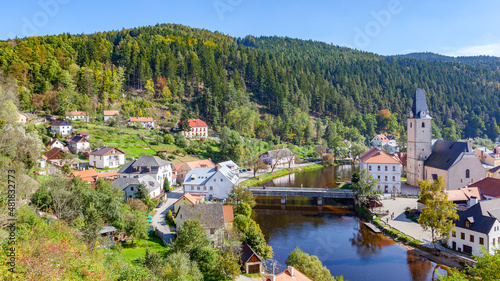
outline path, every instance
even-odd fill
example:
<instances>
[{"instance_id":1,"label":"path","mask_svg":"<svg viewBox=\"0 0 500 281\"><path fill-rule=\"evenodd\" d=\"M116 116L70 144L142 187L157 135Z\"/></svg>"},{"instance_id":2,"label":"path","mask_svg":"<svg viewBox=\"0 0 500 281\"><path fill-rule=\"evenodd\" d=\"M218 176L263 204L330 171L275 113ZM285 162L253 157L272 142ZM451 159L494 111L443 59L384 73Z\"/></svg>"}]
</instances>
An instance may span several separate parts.
<instances>
[{"instance_id":1,"label":"path","mask_svg":"<svg viewBox=\"0 0 500 281\"><path fill-rule=\"evenodd\" d=\"M182 188L178 188L174 190L167 193L167 199L160 208L158 208L156 213L153 217L152 226L156 228L164 234L163 240L168 241L174 238L174 234L169 226L165 222L165 218L169 210L173 209L173 205L183 194Z\"/></svg>"}]
</instances>

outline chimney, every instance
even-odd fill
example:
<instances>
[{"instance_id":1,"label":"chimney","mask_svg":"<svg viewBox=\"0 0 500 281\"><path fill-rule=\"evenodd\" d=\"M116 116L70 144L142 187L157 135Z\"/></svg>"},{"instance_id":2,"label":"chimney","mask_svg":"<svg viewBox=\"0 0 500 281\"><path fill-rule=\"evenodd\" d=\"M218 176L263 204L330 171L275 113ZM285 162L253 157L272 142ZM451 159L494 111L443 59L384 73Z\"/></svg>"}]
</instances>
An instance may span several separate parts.
<instances>
[{"instance_id":1,"label":"chimney","mask_svg":"<svg viewBox=\"0 0 500 281\"><path fill-rule=\"evenodd\" d=\"M471 196L468 203L469 207L473 206L478 203L478 198L474 196Z\"/></svg>"},{"instance_id":2,"label":"chimney","mask_svg":"<svg viewBox=\"0 0 500 281\"><path fill-rule=\"evenodd\" d=\"M468 138L470 139L467 139L467 148L468 152L471 152L472 150L472 139Z\"/></svg>"},{"instance_id":3,"label":"chimney","mask_svg":"<svg viewBox=\"0 0 500 281\"><path fill-rule=\"evenodd\" d=\"M294 277L294 267L290 266L288 266L288 271L290 274L293 279Z\"/></svg>"}]
</instances>

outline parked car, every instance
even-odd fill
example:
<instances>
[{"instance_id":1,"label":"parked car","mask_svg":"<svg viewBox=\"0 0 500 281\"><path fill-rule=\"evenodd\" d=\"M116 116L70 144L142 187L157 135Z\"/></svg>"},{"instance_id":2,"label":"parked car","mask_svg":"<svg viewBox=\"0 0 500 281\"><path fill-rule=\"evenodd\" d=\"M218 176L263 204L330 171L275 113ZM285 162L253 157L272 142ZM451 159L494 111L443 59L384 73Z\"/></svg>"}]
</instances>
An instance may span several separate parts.
<instances>
[{"instance_id":1,"label":"parked car","mask_svg":"<svg viewBox=\"0 0 500 281\"><path fill-rule=\"evenodd\" d=\"M164 201L160 201L156 207L156 208L160 208L162 206L163 202Z\"/></svg>"},{"instance_id":2,"label":"parked car","mask_svg":"<svg viewBox=\"0 0 500 281\"><path fill-rule=\"evenodd\" d=\"M239 173L243 173L243 170L241 169L240 168Z\"/></svg>"},{"instance_id":3,"label":"parked car","mask_svg":"<svg viewBox=\"0 0 500 281\"><path fill-rule=\"evenodd\" d=\"M247 169L248 172L252 171L252 169Z\"/></svg>"},{"instance_id":4,"label":"parked car","mask_svg":"<svg viewBox=\"0 0 500 281\"><path fill-rule=\"evenodd\" d=\"M247 169L243 169L242 171L245 172L247 172Z\"/></svg>"}]
</instances>

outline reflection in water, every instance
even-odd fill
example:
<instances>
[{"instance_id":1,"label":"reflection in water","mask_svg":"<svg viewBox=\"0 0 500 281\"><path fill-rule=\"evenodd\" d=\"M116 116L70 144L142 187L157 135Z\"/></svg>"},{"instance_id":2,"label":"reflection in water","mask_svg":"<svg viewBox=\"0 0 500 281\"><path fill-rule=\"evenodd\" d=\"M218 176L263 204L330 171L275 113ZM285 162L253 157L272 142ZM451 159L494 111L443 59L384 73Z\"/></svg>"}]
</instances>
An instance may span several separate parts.
<instances>
[{"instance_id":1,"label":"reflection in water","mask_svg":"<svg viewBox=\"0 0 500 281\"><path fill-rule=\"evenodd\" d=\"M351 208L336 206L283 206L278 203L272 206L266 205L257 205L254 209L254 218L260 226L268 242L273 247L274 258L278 263L277 272L283 271L285 267L284 262L291 251L298 246L305 252L312 255L316 255L331 272L334 276L343 275L345 279L353 281L358 280L395 280L399 281L412 280L417 281L432 280L432 272L438 265L409 251L384 235L371 233L354 214ZM442 274L446 273L443 269L439 269Z\"/></svg>"},{"instance_id":2,"label":"reflection in water","mask_svg":"<svg viewBox=\"0 0 500 281\"><path fill-rule=\"evenodd\" d=\"M379 252L382 247L391 245L395 243L393 240L389 239L381 234L375 234L360 222L359 221L359 225L354 228L354 230L358 231L353 233L353 237L349 239L351 243L351 245L356 247L356 251L360 257L364 258L375 255Z\"/></svg>"},{"instance_id":3,"label":"reflection in water","mask_svg":"<svg viewBox=\"0 0 500 281\"><path fill-rule=\"evenodd\" d=\"M352 173L359 170L358 165L340 165L338 166L333 166L324 168L319 170L308 171L287 175L261 184L266 187L299 187L303 186L304 188L311 187L322 188L326 187L331 188L338 188L338 182L350 181Z\"/></svg>"}]
</instances>

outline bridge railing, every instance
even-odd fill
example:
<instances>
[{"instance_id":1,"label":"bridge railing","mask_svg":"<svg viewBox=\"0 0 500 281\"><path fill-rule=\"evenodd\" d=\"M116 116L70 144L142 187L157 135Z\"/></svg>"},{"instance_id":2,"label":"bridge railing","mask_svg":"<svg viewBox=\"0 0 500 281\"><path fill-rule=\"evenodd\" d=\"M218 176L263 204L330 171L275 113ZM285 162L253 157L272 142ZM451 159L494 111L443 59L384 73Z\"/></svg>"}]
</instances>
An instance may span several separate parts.
<instances>
[{"instance_id":1,"label":"bridge railing","mask_svg":"<svg viewBox=\"0 0 500 281\"><path fill-rule=\"evenodd\" d=\"M290 187L252 187L248 189L251 191L286 191L301 192L299 191L306 192L319 192L338 193L352 193L353 191L349 189L334 189L320 188Z\"/></svg>"}]
</instances>

